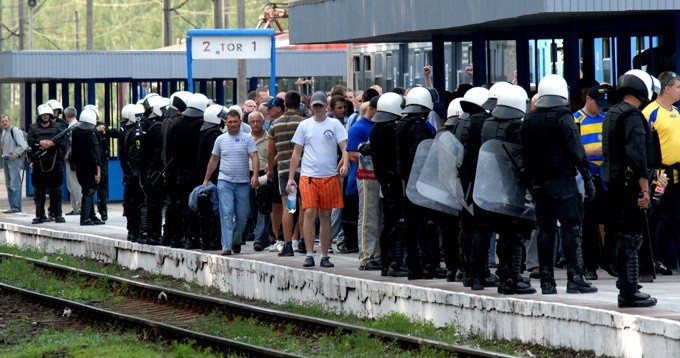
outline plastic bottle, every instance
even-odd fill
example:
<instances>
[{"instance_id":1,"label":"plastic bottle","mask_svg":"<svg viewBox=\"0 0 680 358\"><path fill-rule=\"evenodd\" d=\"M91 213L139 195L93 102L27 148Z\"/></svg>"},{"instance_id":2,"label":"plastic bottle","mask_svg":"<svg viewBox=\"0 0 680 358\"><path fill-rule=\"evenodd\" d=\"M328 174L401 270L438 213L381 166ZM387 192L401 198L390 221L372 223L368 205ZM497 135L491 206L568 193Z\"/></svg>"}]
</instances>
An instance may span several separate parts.
<instances>
[{"instance_id":1,"label":"plastic bottle","mask_svg":"<svg viewBox=\"0 0 680 358\"><path fill-rule=\"evenodd\" d=\"M295 184L291 184L291 192L288 194L287 199L287 208L288 212L292 214L296 212L297 200L297 190Z\"/></svg>"}]
</instances>

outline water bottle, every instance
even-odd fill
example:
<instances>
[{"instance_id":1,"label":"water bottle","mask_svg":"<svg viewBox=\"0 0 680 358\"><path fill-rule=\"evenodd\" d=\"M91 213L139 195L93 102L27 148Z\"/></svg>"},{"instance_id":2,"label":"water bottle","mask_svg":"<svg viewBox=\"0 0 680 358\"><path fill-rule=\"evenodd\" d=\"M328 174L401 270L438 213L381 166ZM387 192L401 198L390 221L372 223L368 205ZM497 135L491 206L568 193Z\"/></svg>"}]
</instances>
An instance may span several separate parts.
<instances>
[{"instance_id":1,"label":"water bottle","mask_svg":"<svg viewBox=\"0 0 680 358\"><path fill-rule=\"evenodd\" d=\"M295 184L293 184L295 183L291 184L291 190L287 197L287 209L289 213L293 214L296 212L297 198L297 190Z\"/></svg>"}]
</instances>

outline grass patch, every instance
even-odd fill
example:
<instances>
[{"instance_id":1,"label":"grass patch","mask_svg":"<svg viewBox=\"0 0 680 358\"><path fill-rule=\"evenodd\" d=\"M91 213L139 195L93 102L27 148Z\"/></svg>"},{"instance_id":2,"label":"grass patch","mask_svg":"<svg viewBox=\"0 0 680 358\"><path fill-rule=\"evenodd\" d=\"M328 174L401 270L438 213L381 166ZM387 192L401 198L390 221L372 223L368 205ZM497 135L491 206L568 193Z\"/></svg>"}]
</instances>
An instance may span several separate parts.
<instances>
[{"instance_id":1,"label":"grass patch","mask_svg":"<svg viewBox=\"0 0 680 358\"><path fill-rule=\"evenodd\" d=\"M0 346L0 355L4 357L111 357L202 357L209 358L222 356L207 350L199 351L186 344L175 343L167 344L140 341L139 337L132 333L118 333L113 331L103 332L87 329L83 331L60 331L52 330L39 335L21 341L17 344L10 346Z\"/></svg>"}]
</instances>

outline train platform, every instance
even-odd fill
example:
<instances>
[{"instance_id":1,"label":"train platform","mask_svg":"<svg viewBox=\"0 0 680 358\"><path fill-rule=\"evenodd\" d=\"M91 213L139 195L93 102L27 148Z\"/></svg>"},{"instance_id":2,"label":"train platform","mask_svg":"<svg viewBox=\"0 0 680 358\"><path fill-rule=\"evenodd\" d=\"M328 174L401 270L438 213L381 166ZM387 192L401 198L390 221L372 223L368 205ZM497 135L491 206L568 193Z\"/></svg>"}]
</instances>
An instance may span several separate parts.
<instances>
[{"instance_id":1,"label":"train platform","mask_svg":"<svg viewBox=\"0 0 680 358\"><path fill-rule=\"evenodd\" d=\"M240 254L222 256L219 251L188 250L126 242L126 223L120 203L110 204L108 222L101 226L79 226L79 216L65 216L66 223L31 224L33 203L27 199L23 203L24 213L0 214L0 244L35 248L49 253L61 252L98 259L134 269L138 268L215 287L243 298L279 303L291 300L318 303L331 310L371 318L397 311L417 320L428 320L439 326L456 325L463 334L472 333L491 339L514 339L543 345L593 351L599 355L623 357L679 357L680 351L680 274L659 277L652 283L645 283L643 291L651 294L659 300L653 308L619 309L616 303L618 293L614 278L599 270L599 280L593 282L600 290L594 294L566 294L566 270L556 269L558 295L499 295L494 288L473 292L459 282L449 283L442 279L428 280L408 280L404 278L381 277L379 271L360 271L357 254L330 254L335 268L322 268L318 266L311 268L303 268L304 255L296 253L294 257L280 257L273 251L254 252L251 241L244 245ZM6 209L6 200L0 199L0 209ZM64 212L70 210L68 203L63 203ZM534 287L539 285L537 280L531 280Z\"/></svg>"}]
</instances>

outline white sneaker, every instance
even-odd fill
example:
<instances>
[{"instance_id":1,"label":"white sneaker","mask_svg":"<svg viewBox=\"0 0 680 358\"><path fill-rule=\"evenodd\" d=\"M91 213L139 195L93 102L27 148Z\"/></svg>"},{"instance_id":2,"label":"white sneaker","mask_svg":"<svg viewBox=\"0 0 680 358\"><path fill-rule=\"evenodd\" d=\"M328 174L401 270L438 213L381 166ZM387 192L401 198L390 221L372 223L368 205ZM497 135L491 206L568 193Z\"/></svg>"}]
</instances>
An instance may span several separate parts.
<instances>
[{"instance_id":1,"label":"white sneaker","mask_svg":"<svg viewBox=\"0 0 680 358\"><path fill-rule=\"evenodd\" d=\"M276 243L276 244L270 246L269 251L270 252L281 252L283 248L284 242L285 241L278 240Z\"/></svg>"},{"instance_id":2,"label":"white sneaker","mask_svg":"<svg viewBox=\"0 0 680 358\"><path fill-rule=\"evenodd\" d=\"M298 246L299 242L299 240L293 239L292 242L292 246L295 252L296 251L297 251Z\"/></svg>"}]
</instances>

